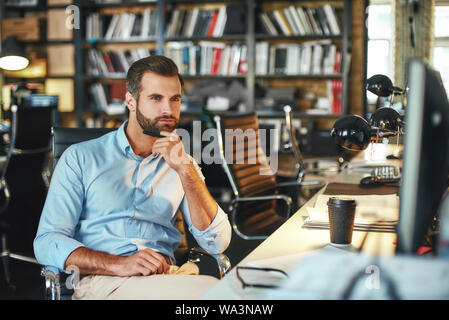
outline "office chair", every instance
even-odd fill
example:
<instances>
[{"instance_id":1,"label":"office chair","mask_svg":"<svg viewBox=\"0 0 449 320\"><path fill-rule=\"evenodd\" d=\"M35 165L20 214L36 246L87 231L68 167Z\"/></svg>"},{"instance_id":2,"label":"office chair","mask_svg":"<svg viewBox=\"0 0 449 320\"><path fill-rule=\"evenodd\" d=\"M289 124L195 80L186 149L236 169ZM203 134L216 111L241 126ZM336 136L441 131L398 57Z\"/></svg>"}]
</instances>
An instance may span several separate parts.
<instances>
[{"instance_id":1,"label":"office chair","mask_svg":"<svg viewBox=\"0 0 449 320\"><path fill-rule=\"evenodd\" d=\"M72 144L96 138L97 138L116 129L104 128L71 128L55 127L52 129L53 139L53 169L57 162L65 150ZM180 264L187 262L199 263L202 256L207 256L212 258L216 261L220 278L230 270L231 265L229 260L226 255L222 254L212 255L198 247L189 248L187 235L183 217L179 210L175 223L182 236L182 241L175 253L176 261ZM50 266L43 266L41 273L45 280L46 300L69 300L74 292L66 286L68 280L72 282L76 275L72 274L71 276L65 273L60 273L57 268Z\"/></svg>"},{"instance_id":2,"label":"office chair","mask_svg":"<svg viewBox=\"0 0 449 320\"><path fill-rule=\"evenodd\" d=\"M0 210L1 256L7 286L12 287L9 269L9 258L38 264L32 253L33 251L32 245L34 236L36 232L41 212L45 201L47 189L46 171L48 163L48 156L51 149L51 129L54 119L55 107L22 107L12 106L11 110L12 114L11 139L5 167L1 175L0 186L0 194L2 206ZM17 251L24 254L13 253L9 250Z\"/></svg>"},{"instance_id":3,"label":"office chair","mask_svg":"<svg viewBox=\"0 0 449 320\"><path fill-rule=\"evenodd\" d=\"M293 118L292 111L290 106L284 106L285 119L286 127L289 138L290 144L296 161L295 166L295 181L291 182L286 182L278 184L281 186L285 186L298 185L302 187L298 189L300 193L300 197L306 200L311 197L311 193L306 193L305 190L311 191L313 194L326 184L326 181L322 180L309 181L305 181L304 179L307 173L323 173L329 170L307 170L299 145L298 141L296 140L295 129L293 125Z\"/></svg>"},{"instance_id":4,"label":"office chair","mask_svg":"<svg viewBox=\"0 0 449 320\"><path fill-rule=\"evenodd\" d=\"M230 220L234 231L241 238L247 240L262 240L266 238L280 226L284 223L294 210L292 198L279 192L275 174L271 169L267 158L263 150L259 136L259 128L257 115L252 113L237 115L215 116L214 120L217 128L218 147L222 166L230 183L234 196L230 206L231 214Z\"/></svg>"}]
</instances>

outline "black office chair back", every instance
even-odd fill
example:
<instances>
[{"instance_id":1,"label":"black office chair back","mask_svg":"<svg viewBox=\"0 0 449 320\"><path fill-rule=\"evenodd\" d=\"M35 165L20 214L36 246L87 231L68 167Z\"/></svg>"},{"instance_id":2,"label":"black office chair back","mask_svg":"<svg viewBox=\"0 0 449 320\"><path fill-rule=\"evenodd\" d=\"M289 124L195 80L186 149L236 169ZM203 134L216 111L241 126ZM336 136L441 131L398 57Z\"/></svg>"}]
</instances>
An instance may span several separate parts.
<instances>
[{"instance_id":1,"label":"black office chair back","mask_svg":"<svg viewBox=\"0 0 449 320\"><path fill-rule=\"evenodd\" d=\"M12 106L11 142L8 152L5 168L1 175L8 193L1 192L3 207L0 217L11 226L8 239L12 250L27 252L32 252L32 242L36 232L39 219L46 198L47 184L44 178L51 148L51 129L54 119L55 107L22 107ZM2 197L9 194L9 198Z\"/></svg>"},{"instance_id":2,"label":"black office chair back","mask_svg":"<svg viewBox=\"0 0 449 320\"><path fill-rule=\"evenodd\" d=\"M12 106L12 132L11 143L12 147L18 150L35 150L45 148L49 151L50 149L51 133L51 128L54 123L55 111L55 107L20 107Z\"/></svg>"},{"instance_id":3,"label":"black office chair back","mask_svg":"<svg viewBox=\"0 0 449 320\"><path fill-rule=\"evenodd\" d=\"M56 127L52 127L53 143L53 167L55 167L57 162L63 153L70 145L81 142L97 138L112 131L117 130L112 128L74 128Z\"/></svg>"}]
</instances>

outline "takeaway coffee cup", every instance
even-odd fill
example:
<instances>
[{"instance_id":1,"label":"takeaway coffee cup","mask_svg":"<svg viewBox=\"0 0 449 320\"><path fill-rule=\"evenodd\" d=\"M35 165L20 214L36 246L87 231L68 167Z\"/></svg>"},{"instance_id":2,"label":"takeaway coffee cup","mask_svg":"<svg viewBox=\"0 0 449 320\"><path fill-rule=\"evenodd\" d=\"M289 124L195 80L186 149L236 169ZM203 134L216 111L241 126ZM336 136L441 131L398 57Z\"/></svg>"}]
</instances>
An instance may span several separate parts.
<instances>
[{"instance_id":1,"label":"takeaway coffee cup","mask_svg":"<svg viewBox=\"0 0 449 320\"><path fill-rule=\"evenodd\" d=\"M331 244L339 244L337 245L351 244L354 222L356 203L354 199L345 198L339 197L330 197L327 203L328 207L329 222L330 234L330 240Z\"/></svg>"}]
</instances>

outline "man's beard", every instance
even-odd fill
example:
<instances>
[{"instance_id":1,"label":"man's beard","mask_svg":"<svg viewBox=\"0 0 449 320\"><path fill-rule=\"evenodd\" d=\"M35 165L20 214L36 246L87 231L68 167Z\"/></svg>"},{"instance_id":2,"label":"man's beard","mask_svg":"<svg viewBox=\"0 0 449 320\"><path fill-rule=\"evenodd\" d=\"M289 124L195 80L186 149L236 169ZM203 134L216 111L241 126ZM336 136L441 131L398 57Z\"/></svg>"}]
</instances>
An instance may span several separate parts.
<instances>
[{"instance_id":1,"label":"man's beard","mask_svg":"<svg viewBox=\"0 0 449 320\"><path fill-rule=\"evenodd\" d=\"M171 132L177 128L178 124L178 119L173 116L163 116L157 117L153 119L146 118L140 111L138 106L136 109L136 117L139 124L143 130L145 134L155 137L162 137L160 133L162 131L166 131ZM174 124L161 124L157 123L162 119L170 119L174 120Z\"/></svg>"}]
</instances>

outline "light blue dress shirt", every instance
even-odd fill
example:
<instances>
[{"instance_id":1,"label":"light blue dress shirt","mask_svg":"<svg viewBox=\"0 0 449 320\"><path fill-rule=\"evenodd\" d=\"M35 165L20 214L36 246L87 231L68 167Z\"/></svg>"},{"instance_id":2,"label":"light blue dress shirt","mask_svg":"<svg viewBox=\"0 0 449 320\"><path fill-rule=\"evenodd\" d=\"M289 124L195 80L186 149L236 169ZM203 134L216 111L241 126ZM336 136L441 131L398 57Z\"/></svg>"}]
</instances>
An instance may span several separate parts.
<instances>
[{"instance_id":1,"label":"light blue dress shirt","mask_svg":"<svg viewBox=\"0 0 449 320\"><path fill-rule=\"evenodd\" d=\"M72 251L81 246L116 255L130 255L141 249L148 247L174 258L174 251L182 239L181 234L173 224L178 210L182 211L186 224L200 246L210 253L221 253L227 248L231 237L231 229L227 216L219 206L216 216L208 228L201 231L192 226L187 200L178 174L170 168L161 155L144 158L135 155L128 141L124 130L126 122L119 129L96 139L72 145L63 153L54 171L34 243L35 255L40 264L52 266L63 270L66 259ZM195 164L200 176L204 179L197 164Z\"/></svg>"}]
</instances>

